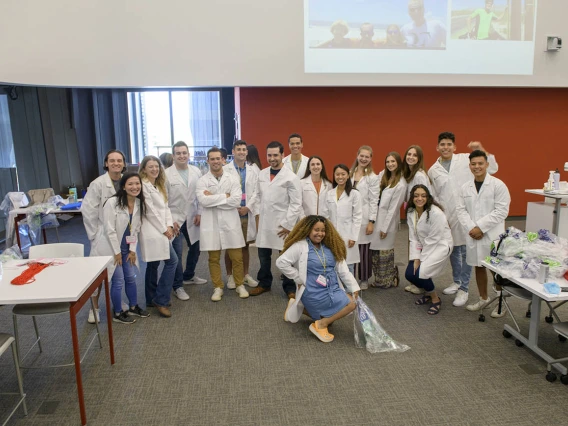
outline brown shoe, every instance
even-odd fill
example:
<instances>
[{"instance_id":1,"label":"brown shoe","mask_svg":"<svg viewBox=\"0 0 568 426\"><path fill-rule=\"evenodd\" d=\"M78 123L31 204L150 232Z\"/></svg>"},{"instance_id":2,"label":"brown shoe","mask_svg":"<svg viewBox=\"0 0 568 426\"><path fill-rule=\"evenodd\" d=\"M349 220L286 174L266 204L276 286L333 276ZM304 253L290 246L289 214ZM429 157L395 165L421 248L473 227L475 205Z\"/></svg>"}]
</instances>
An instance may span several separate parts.
<instances>
[{"instance_id":1,"label":"brown shoe","mask_svg":"<svg viewBox=\"0 0 568 426\"><path fill-rule=\"evenodd\" d=\"M290 299L295 299L295 295L296 296L294 292L289 293L287 295L289 300Z\"/></svg>"},{"instance_id":2,"label":"brown shoe","mask_svg":"<svg viewBox=\"0 0 568 426\"><path fill-rule=\"evenodd\" d=\"M249 291L249 295L252 296L257 296L266 292L268 292L272 289L270 288L264 288L259 286Z\"/></svg>"},{"instance_id":3,"label":"brown shoe","mask_svg":"<svg viewBox=\"0 0 568 426\"><path fill-rule=\"evenodd\" d=\"M170 318L172 315L170 310L168 307L160 306L156 305L155 307L156 307L161 317Z\"/></svg>"}]
</instances>

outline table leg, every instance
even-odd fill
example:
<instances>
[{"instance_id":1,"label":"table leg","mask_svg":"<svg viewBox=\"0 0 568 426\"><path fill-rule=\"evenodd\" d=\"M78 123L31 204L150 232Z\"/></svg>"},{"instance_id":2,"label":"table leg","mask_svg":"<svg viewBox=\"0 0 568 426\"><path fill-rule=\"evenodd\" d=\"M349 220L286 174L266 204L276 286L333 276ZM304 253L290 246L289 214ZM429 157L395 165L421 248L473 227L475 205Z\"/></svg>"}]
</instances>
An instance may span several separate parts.
<instances>
[{"instance_id":1,"label":"table leg","mask_svg":"<svg viewBox=\"0 0 568 426\"><path fill-rule=\"evenodd\" d=\"M76 313L74 309L70 309L70 317L72 337L73 346L74 362L76 377L78 397L79 402L80 410L81 421L82 425L86 425L87 421L82 382L81 364L80 363L81 360L79 346L77 330L76 317Z\"/></svg>"},{"instance_id":2,"label":"table leg","mask_svg":"<svg viewBox=\"0 0 568 426\"><path fill-rule=\"evenodd\" d=\"M108 271L106 268L103 273L105 290L105 294L107 315L107 322L109 342L109 349L110 353L111 365L115 364L114 344L113 340L112 321L110 294L108 275Z\"/></svg>"},{"instance_id":3,"label":"table leg","mask_svg":"<svg viewBox=\"0 0 568 426\"><path fill-rule=\"evenodd\" d=\"M553 220L552 233L558 236L560 219L561 207L561 203L562 199L559 198L555 200L555 208L553 214Z\"/></svg>"},{"instance_id":4,"label":"table leg","mask_svg":"<svg viewBox=\"0 0 568 426\"><path fill-rule=\"evenodd\" d=\"M20 252L22 248L20 239L19 228L19 222L21 219L21 215L16 215L14 219L14 231L15 229L17 243L20 250Z\"/></svg>"}]
</instances>

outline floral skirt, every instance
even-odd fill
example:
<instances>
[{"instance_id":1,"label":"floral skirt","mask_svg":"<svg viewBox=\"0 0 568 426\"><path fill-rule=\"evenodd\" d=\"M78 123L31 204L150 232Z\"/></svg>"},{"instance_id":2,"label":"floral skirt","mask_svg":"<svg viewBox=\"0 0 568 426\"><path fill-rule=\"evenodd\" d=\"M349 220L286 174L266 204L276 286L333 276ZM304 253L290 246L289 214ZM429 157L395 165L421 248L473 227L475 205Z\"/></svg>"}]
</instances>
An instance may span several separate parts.
<instances>
[{"instance_id":1,"label":"floral skirt","mask_svg":"<svg viewBox=\"0 0 568 426\"><path fill-rule=\"evenodd\" d=\"M371 285L375 287L385 288L389 288L394 286L398 286L399 278L398 268L394 265L394 249L388 250L372 250L372 267L375 279L375 282Z\"/></svg>"}]
</instances>

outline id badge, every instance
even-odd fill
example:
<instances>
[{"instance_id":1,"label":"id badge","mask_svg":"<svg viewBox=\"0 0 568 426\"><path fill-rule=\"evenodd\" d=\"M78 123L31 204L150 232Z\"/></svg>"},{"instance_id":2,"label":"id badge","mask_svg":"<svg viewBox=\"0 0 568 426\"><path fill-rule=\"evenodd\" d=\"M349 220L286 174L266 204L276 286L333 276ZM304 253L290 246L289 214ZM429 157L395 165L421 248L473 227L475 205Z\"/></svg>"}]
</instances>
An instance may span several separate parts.
<instances>
[{"instance_id":1,"label":"id badge","mask_svg":"<svg viewBox=\"0 0 568 426\"><path fill-rule=\"evenodd\" d=\"M317 283L322 286L325 287L327 286L327 280L324 276L320 274L316 280Z\"/></svg>"},{"instance_id":2,"label":"id badge","mask_svg":"<svg viewBox=\"0 0 568 426\"><path fill-rule=\"evenodd\" d=\"M126 240L127 244L133 244L137 243L137 237L135 236L126 236Z\"/></svg>"},{"instance_id":3,"label":"id badge","mask_svg":"<svg viewBox=\"0 0 568 426\"><path fill-rule=\"evenodd\" d=\"M421 243L417 242L416 244L415 242L415 246L416 250L421 251L423 247Z\"/></svg>"},{"instance_id":4,"label":"id badge","mask_svg":"<svg viewBox=\"0 0 568 426\"><path fill-rule=\"evenodd\" d=\"M246 193L242 193L241 201L242 199L242 201L246 201Z\"/></svg>"}]
</instances>

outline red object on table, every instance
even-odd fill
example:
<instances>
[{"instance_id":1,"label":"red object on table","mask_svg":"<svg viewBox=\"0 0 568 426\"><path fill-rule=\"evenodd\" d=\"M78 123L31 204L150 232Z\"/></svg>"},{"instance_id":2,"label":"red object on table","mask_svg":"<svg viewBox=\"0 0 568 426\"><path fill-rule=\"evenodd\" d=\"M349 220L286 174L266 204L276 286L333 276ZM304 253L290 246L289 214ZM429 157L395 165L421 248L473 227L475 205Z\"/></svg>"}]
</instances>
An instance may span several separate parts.
<instances>
[{"instance_id":1,"label":"red object on table","mask_svg":"<svg viewBox=\"0 0 568 426\"><path fill-rule=\"evenodd\" d=\"M22 285L31 283L35 281L35 276L40 272L52 264L50 263L44 263L32 262L28 264L28 268L25 270L11 281L11 284L16 285Z\"/></svg>"}]
</instances>

